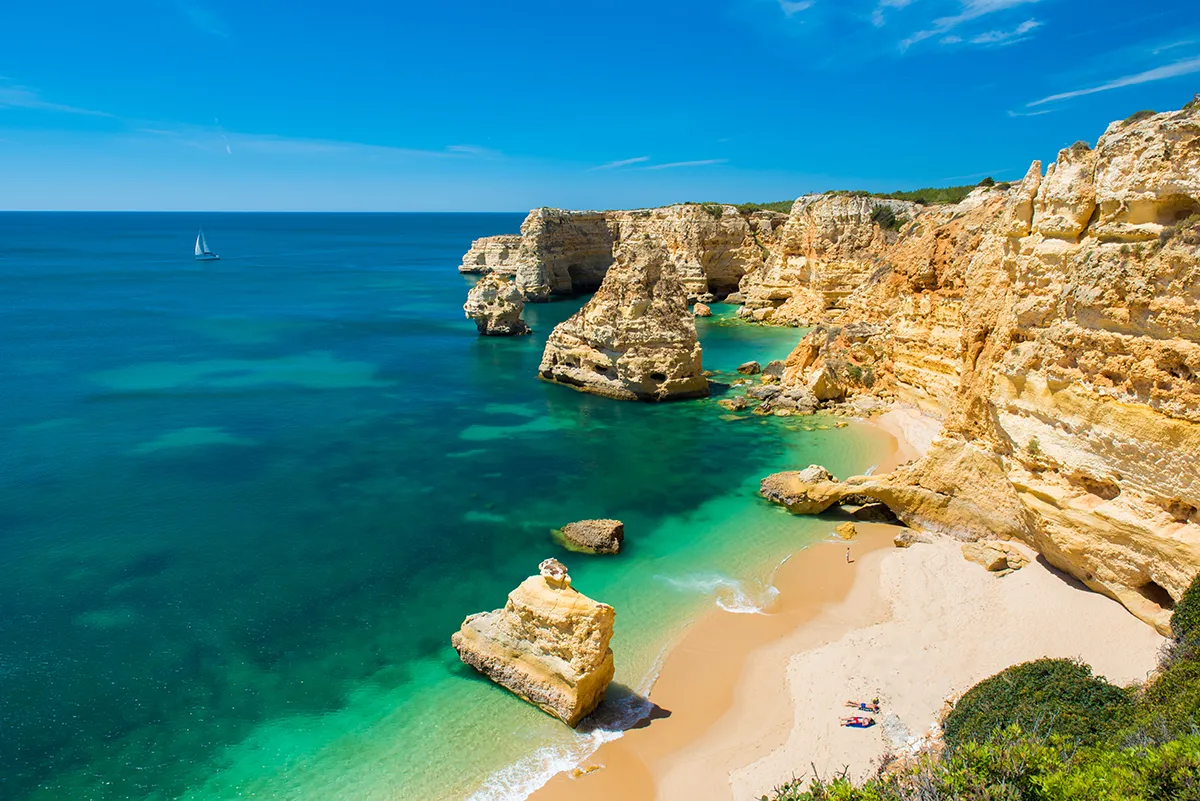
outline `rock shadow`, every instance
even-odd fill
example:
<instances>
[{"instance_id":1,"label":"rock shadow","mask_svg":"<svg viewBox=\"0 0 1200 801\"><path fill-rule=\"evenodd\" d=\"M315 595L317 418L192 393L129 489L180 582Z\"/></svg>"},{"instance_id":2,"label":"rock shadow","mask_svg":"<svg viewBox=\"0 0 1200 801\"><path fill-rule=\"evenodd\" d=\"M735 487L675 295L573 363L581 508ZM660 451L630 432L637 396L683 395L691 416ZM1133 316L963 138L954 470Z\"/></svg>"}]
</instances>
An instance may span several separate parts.
<instances>
[{"instance_id":1,"label":"rock shadow","mask_svg":"<svg viewBox=\"0 0 1200 801\"><path fill-rule=\"evenodd\" d=\"M672 715L671 711L659 706L648 698L625 685L613 681L609 686L605 699L597 709L580 723L577 729L581 733L604 732L624 732L648 727L658 720L666 719Z\"/></svg>"}]
</instances>

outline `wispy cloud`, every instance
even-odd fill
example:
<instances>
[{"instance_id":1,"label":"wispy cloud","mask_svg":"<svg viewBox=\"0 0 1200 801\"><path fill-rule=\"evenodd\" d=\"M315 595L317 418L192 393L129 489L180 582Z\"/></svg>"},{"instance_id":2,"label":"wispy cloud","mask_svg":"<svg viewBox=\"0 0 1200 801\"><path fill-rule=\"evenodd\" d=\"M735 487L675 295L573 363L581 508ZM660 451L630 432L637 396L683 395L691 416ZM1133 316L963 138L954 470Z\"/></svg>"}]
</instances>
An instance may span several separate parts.
<instances>
[{"instance_id":1,"label":"wispy cloud","mask_svg":"<svg viewBox=\"0 0 1200 801\"><path fill-rule=\"evenodd\" d=\"M901 41L900 46L903 51L922 41L937 37L943 37L943 43L954 44L962 42L962 37L952 34L959 26L990 15L1028 4L1039 2L1041 0L960 0L961 6L959 13L934 19L929 28L918 31Z\"/></svg>"},{"instance_id":2,"label":"wispy cloud","mask_svg":"<svg viewBox=\"0 0 1200 801\"><path fill-rule=\"evenodd\" d=\"M611 162L589 168L589 171L609 170L646 162L650 160L650 156L640 156Z\"/></svg>"},{"instance_id":3,"label":"wispy cloud","mask_svg":"<svg viewBox=\"0 0 1200 801\"><path fill-rule=\"evenodd\" d=\"M1007 31L999 30L989 31L975 36L970 39L971 44L986 45L1008 45L1027 39L1027 34L1041 27L1043 23L1033 18L1022 23L1015 28Z\"/></svg>"},{"instance_id":4,"label":"wispy cloud","mask_svg":"<svg viewBox=\"0 0 1200 801\"><path fill-rule=\"evenodd\" d=\"M889 9L896 10L905 8L912 4L916 0L879 0L878 4L871 15L871 21L877 27L883 27L887 21L887 14Z\"/></svg>"},{"instance_id":5,"label":"wispy cloud","mask_svg":"<svg viewBox=\"0 0 1200 801\"><path fill-rule=\"evenodd\" d=\"M0 109L7 108L14 108L107 118L114 118L114 115L105 112L52 102L45 99L35 90L0 78Z\"/></svg>"},{"instance_id":6,"label":"wispy cloud","mask_svg":"<svg viewBox=\"0 0 1200 801\"><path fill-rule=\"evenodd\" d=\"M1027 104L1028 109L1050 103L1142 84L1164 80L1200 72L1200 57L1196 57L1137 73L1118 78L1096 86L1074 90L1048 96Z\"/></svg>"},{"instance_id":7,"label":"wispy cloud","mask_svg":"<svg viewBox=\"0 0 1200 801\"><path fill-rule=\"evenodd\" d=\"M481 146L471 145L450 145L446 147L447 152L483 158L496 158L502 155L499 151Z\"/></svg>"},{"instance_id":8,"label":"wispy cloud","mask_svg":"<svg viewBox=\"0 0 1200 801\"><path fill-rule=\"evenodd\" d=\"M1011 118L1015 118L1034 117L1054 113L1056 109L1047 109L1031 112L1020 112L1011 110L1007 111L1007 115Z\"/></svg>"},{"instance_id":9,"label":"wispy cloud","mask_svg":"<svg viewBox=\"0 0 1200 801\"><path fill-rule=\"evenodd\" d=\"M727 163L727 159L708 159L701 160L674 162L647 166L642 169L648 170L657 170L705 166L715 165Z\"/></svg>"},{"instance_id":10,"label":"wispy cloud","mask_svg":"<svg viewBox=\"0 0 1200 801\"><path fill-rule=\"evenodd\" d=\"M1190 39L1188 40L1178 41L1157 47L1151 51L1151 55L1159 55L1166 51L1186 46L1195 44L1195 40Z\"/></svg>"},{"instance_id":11,"label":"wispy cloud","mask_svg":"<svg viewBox=\"0 0 1200 801\"><path fill-rule=\"evenodd\" d=\"M203 32L220 38L229 39L228 29L220 18L208 8L192 0L178 0L177 5L180 11L184 16L194 27Z\"/></svg>"},{"instance_id":12,"label":"wispy cloud","mask_svg":"<svg viewBox=\"0 0 1200 801\"><path fill-rule=\"evenodd\" d=\"M779 6L785 15L789 17L812 8L815 4L815 0L777 0Z\"/></svg>"}]
</instances>

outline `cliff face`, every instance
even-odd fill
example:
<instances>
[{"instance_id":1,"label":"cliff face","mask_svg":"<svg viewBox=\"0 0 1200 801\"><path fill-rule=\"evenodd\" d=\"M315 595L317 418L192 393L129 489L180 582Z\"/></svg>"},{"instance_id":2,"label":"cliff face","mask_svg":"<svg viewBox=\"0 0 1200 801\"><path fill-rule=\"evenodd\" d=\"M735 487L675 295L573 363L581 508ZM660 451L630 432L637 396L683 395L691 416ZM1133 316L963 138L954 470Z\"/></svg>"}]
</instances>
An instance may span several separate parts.
<instances>
[{"instance_id":1,"label":"cliff face","mask_svg":"<svg viewBox=\"0 0 1200 801\"><path fill-rule=\"evenodd\" d=\"M844 302L836 323L871 322L874 334L853 346L827 330L803 343L790 360L784 383L799 384L828 362L851 390L915 402L945 419L945 438L926 459L890 475L855 481L913 525L975 538L992 529L1034 545L1048 560L1163 629L1171 606L1200 567L1200 380L1200 109L1111 125L1094 150L1080 143L1063 151L1043 176L1036 162L1020 185L1005 191L981 192L957 207L919 213L894 244L871 243L859 252L860 263L879 265ZM973 485L970 504L952 502L968 494L958 476L969 452L971 465L987 465L988 482Z\"/></svg>"},{"instance_id":2,"label":"cliff face","mask_svg":"<svg viewBox=\"0 0 1200 801\"><path fill-rule=\"evenodd\" d=\"M597 290L614 261L617 249L627 242L632 249L652 240L676 269L691 299L712 300L734 292L745 273L763 263L785 215L766 212L743 214L731 206L678 205L665 208L606 212L568 211L544 208L531 211L523 224L520 237L509 235L478 239L464 257L460 272L493 272L515 276L517 285L528 300L539 301Z\"/></svg>"},{"instance_id":3,"label":"cliff face","mask_svg":"<svg viewBox=\"0 0 1200 801\"><path fill-rule=\"evenodd\" d=\"M668 257L666 244L645 234L640 241L625 240L618 250L616 259L593 298L577 313L556 327L548 338L539 371L543 378L614 399L655 401L708 395L707 381L702 374L701 351L692 314L688 311L687 294L679 269Z\"/></svg>"},{"instance_id":4,"label":"cliff face","mask_svg":"<svg viewBox=\"0 0 1200 801\"><path fill-rule=\"evenodd\" d=\"M879 256L896 237L896 233L880 223L889 221L893 226L912 219L918 208L915 204L874 198L830 194L804 197L797 200L762 263L747 272L742 279L739 292L745 304L739 315L755 321L786 325L809 325L821 319L836 319L845 308L844 301L877 265Z\"/></svg>"},{"instance_id":5,"label":"cliff face","mask_svg":"<svg viewBox=\"0 0 1200 801\"><path fill-rule=\"evenodd\" d=\"M613 635L615 614L612 607L592 600L572 588L564 566L552 559L541 564L541 574L527 579L509 594L505 608L469 616L451 639L462 660L518 696L574 727L601 702L614 673L614 657L609 644Z\"/></svg>"}]
</instances>

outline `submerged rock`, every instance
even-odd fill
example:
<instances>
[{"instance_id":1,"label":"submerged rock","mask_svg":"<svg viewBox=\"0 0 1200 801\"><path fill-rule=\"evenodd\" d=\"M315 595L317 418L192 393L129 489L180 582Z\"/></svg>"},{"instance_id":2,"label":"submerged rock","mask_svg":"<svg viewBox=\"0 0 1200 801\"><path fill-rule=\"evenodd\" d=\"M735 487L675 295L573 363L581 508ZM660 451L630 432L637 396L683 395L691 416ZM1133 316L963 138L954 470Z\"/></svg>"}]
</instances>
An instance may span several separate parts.
<instances>
[{"instance_id":1,"label":"submerged rock","mask_svg":"<svg viewBox=\"0 0 1200 801\"><path fill-rule=\"evenodd\" d=\"M464 307L465 315L475 321L480 335L493 336L528 335L532 331L521 318L524 306L524 300L522 294L513 282L499 274L487 274L470 291Z\"/></svg>"},{"instance_id":2,"label":"submerged rock","mask_svg":"<svg viewBox=\"0 0 1200 801\"><path fill-rule=\"evenodd\" d=\"M469 616L451 640L462 661L525 700L574 727L598 706L614 674L613 652L609 646L613 633L615 613L612 607L586 597L571 587L571 580L563 564L550 558L539 565L539 575L528 578L509 595L505 608Z\"/></svg>"},{"instance_id":3,"label":"submerged rock","mask_svg":"<svg viewBox=\"0 0 1200 801\"><path fill-rule=\"evenodd\" d=\"M595 554L619 554L624 538L624 527L622 521L607 519L595 519L573 522L557 531L557 538L569 549Z\"/></svg>"},{"instance_id":4,"label":"submerged rock","mask_svg":"<svg viewBox=\"0 0 1200 801\"><path fill-rule=\"evenodd\" d=\"M693 317L688 311L686 291L675 267L668 260L664 248L619 248L617 258L596 294L580 311L556 327L547 341L539 371L542 378L615 399L655 401L708 396L709 388L703 373L701 350Z\"/></svg>"}]
</instances>

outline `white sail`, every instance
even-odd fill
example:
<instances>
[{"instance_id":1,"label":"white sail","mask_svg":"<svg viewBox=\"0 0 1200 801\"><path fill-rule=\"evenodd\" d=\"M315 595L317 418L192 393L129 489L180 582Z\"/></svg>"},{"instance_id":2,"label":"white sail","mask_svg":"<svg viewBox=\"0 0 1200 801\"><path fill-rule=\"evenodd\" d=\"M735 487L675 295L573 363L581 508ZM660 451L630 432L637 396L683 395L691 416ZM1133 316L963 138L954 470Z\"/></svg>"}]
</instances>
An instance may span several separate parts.
<instances>
[{"instance_id":1,"label":"white sail","mask_svg":"<svg viewBox=\"0 0 1200 801\"><path fill-rule=\"evenodd\" d=\"M201 230L197 236L194 250L195 256L200 256L204 254L207 248L206 243L203 238L203 233Z\"/></svg>"}]
</instances>

